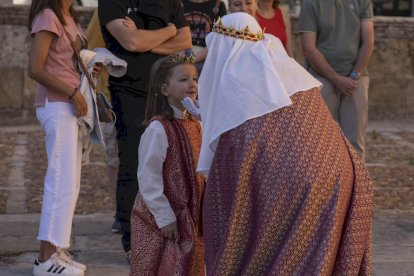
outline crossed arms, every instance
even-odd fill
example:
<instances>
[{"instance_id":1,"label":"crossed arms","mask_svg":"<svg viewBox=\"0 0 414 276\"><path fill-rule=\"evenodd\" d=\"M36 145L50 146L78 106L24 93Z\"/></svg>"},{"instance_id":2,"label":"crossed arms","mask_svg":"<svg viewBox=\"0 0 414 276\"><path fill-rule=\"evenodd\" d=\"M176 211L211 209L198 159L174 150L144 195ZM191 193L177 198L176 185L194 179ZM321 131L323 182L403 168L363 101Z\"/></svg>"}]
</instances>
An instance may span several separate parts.
<instances>
[{"instance_id":1,"label":"crossed arms","mask_svg":"<svg viewBox=\"0 0 414 276\"><path fill-rule=\"evenodd\" d=\"M106 27L111 34L121 45L125 49L131 52L145 52L150 51L154 53L167 55L175 53L185 49L191 48L191 33L189 27L183 27L177 30L174 24L170 23L166 27L156 30L152 30L138 29L133 21L128 17L124 19L115 19L106 24Z\"/></svg>"}]
</instances>

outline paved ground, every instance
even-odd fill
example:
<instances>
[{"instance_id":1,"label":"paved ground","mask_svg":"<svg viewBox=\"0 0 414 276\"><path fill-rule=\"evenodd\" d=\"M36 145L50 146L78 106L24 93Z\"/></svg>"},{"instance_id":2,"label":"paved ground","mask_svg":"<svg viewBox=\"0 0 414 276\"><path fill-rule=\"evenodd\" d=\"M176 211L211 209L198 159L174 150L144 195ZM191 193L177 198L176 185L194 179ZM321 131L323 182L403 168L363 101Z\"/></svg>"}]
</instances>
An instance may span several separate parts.
<instances>
[{"instance_id":1,"label":"paved ground","mask_svg":"<svg viewBox=\"0 0 414 276\"><path fill-rule=\"evenodd\" d=\"M110 227L113 221L112 214L108 213L99 213L101 214L83 215L77 215L74 220L73 227L72 251L76 259L81 262L87 264L88 268L86 275L95 276L101 276L112 275L116 276L129 275L129 268L120 243L120 235L112 233ZM0 215L0 275L4 276L25 275L31 275L32 266L37 254L39 244L35 239L38 229L39 214L15 214L13 215Z\"/></svg>"},{"instance_id":2,"label":"paved ground","mask_svg":"<svg viewBox=\"0 0 414 276\"><path fill-rule=\"evenodd\" d=\"M375 182L375 191L376 209L374 215L374 227L373 238L374 244L373 265L374 275L384 276L403 275L414 275L414 124L390 122L371 122L368 131L367 165ZM46 166L42 134L38 126L14 127L0 127L0 275L30 275L33 261L38 251L38 244L35 239L37 232L42 190L42 182ZM112 186L106 178L103 150L95 149L92 154L90 164L83 168L82 186L73 226L72 250L76 258L89 266L86 275L128 275L129 269L120 244L120 235L112 234L110 229L113 219L113 198L111 194Z\"/></svg>"},{"instance_id":3,"label":"paved ground","mask_svg":"<svg viewBox=\"0 0 414 276\"><path fill-rule=\"evenodd\" d=\"M377 211L374 216L373 251L373 276L405 276L414 275L414 211ZM112 221L112 214L108 213L84 215L77 215L74 222L74 238L72 244L76 259L88 265L87 276L119 276L128 275L129 269L120 245L119 236L111 233L109 227ZM27 214L25 215L0 215L0 275L5 276L30 275L33 261L37 254L38 244L35 240L38 224L38 214Z\"/></svg>"}]
</instances>

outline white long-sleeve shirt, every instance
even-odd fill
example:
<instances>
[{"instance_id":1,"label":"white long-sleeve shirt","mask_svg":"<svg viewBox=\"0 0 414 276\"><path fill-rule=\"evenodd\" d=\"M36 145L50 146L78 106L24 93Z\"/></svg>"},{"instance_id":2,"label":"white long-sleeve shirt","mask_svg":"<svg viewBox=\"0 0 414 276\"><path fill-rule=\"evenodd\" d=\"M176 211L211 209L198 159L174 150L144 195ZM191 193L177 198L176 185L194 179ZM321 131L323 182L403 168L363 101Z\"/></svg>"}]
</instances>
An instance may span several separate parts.
<instances>
[{"instance_id":1,"label":"white long-sleeve shirt","mask_svg":"<svg viewBox=\"0 0 414 276\"><path fill-rule=\"evenodd\" d=\"M170 224L176 221L176 217L167 198L164 193L163 170L163 164L167 155L168 139L163 126L159 121L152 121L146 129L141 138L139 148L139 163L137 175L139 186L139 191L147 207L154 217L158 228L161 228ZM174 117L180 119L184 118L186 112L172 106L174 113Z\"/></svg>"}]
</instances>

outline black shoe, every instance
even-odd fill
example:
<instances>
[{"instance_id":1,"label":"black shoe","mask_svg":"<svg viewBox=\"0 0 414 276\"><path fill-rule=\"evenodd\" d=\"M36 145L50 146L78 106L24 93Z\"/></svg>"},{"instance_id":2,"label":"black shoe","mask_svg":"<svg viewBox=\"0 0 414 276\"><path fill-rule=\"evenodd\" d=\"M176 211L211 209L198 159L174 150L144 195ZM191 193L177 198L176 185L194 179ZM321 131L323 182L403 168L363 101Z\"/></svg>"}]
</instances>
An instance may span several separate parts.
<instances>
[{"instance_id":1,"label":"black shoe","mask_svg":"<svg viewBox=\"0 0 414 276\"><path fill-rule=\"evenodd\" d=\"M112 232L115 233L120 234L121 232L121 226L120 222L116 217L112 225Z\"/></svg>"}]
</instances>

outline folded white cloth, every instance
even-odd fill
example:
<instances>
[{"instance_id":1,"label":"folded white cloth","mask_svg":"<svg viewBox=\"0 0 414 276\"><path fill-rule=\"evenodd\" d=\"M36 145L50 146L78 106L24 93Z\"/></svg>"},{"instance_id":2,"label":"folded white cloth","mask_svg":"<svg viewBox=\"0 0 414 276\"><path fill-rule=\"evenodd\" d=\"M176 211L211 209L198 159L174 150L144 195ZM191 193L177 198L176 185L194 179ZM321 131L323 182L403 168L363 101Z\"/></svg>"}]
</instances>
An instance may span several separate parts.
<instances>
[{"instance_id":1,"label":"folded white cloth","mask_svg":"<svg viewBox=\"0 0 414 276\"><path fill-rule=\"evenodd\" d=\"M91 87L85 74L82 72L81 79L81 84L79 89L86 101L88 106L88 111L85 116L78 118L78 123L80 127L79 134L83 141L83 155L82 162L86 165L89 161L89 155L92 146L91 142L95 144L99 144L105 146L104 138L98 117L98 112L96 100L96 94L92 87ZM119 77L125 74L127 69L127 62L113 55L109 50L103 48L95 48L94 51L84 49L80 51L80 56L93 80L96 85L96 80L92 73L95 63L100 63L105 66L108 72L112 76Z\"/></svg>"}]
</instances>

